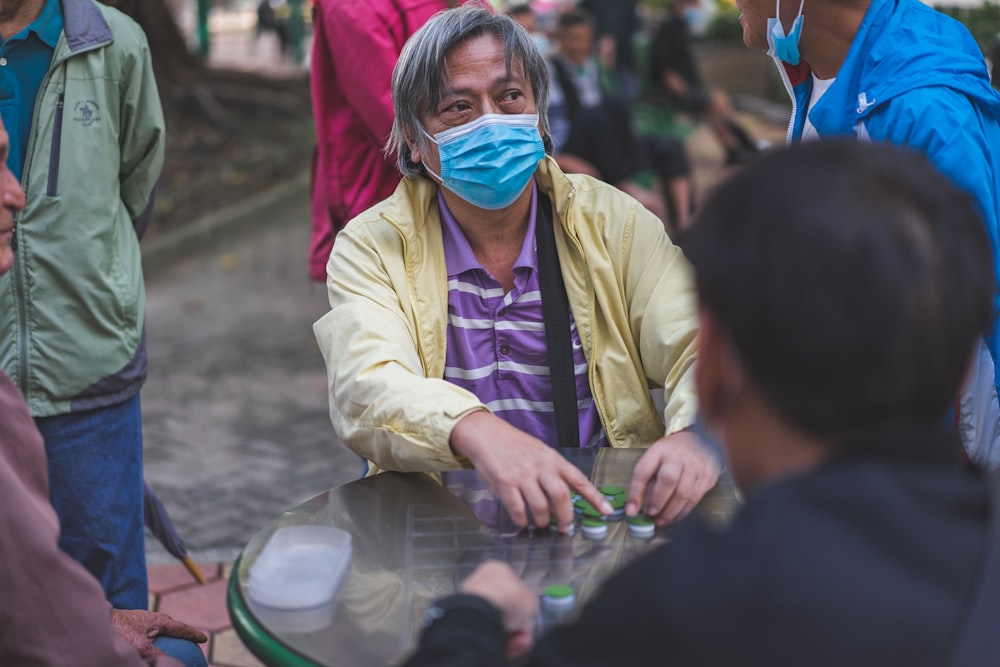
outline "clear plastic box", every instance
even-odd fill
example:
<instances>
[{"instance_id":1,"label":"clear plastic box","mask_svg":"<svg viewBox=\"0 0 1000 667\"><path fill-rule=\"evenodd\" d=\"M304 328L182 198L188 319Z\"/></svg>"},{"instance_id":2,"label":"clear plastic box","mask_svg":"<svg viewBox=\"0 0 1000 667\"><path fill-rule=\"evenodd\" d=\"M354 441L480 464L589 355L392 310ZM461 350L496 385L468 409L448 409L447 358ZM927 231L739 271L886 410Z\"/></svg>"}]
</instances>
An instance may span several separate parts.
<instances>
[{"instance_id":1,"label":"clear plastic box","mask_svg":"<svg viewBox=\"0 0 1000 667\"><path fill-rule=\"evenodd\" d=\"M250 568L248 582L249 596L255 603L277 609L301 609L330 604L350 565L352 553L351 534L334 526L314 525L298 525L280 528L273 534Z\"/></svg>"}]
</instances>

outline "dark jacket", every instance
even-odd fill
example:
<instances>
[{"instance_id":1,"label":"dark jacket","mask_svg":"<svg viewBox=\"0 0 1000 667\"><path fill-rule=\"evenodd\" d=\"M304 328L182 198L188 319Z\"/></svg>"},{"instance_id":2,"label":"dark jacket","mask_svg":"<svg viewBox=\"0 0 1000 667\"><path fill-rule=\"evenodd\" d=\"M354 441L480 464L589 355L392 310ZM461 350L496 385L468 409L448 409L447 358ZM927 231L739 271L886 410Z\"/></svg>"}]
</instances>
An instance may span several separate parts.
<instances>
[{"instance_id":1,"label":"dark jacket","mask_svg":"<svg viewBox=\"0 0 1000 667\"><path fill-rule=\"evenodd\" d=\"M717 529L693 518L678 529L673 542L648 554L613 577L573 623L558 627L539 642L528 664L537 666L642 665L805 665L821 667L906 665L910 667L947 665L964 611L983 574L980 568L1000 569L1000 558L983 559L990 503L987 482L979 472L927 463L889 463L883 460L842 458L810 473L776 482L756 492L727 529ZM409 665L504 665L504 633L495 616L480 608L452 609L429 628ZM1000 665L1000 632L984 632L973 664ZM1000 618L1000 595L992 594L990 618Z\"/></svg>"}]
</instances>

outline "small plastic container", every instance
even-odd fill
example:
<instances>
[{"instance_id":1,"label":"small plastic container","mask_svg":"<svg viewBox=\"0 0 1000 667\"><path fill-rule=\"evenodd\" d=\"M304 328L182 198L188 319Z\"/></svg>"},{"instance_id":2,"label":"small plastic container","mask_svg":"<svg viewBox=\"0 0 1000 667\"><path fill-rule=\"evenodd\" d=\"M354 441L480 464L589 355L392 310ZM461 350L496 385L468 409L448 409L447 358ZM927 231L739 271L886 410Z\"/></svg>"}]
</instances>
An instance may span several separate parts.
<instances>
[{"instance_id":1,"label":"small plastic container","mask_svg":"<svg viewBox=\"0 0 1000 667\"><path fill-rule=\"evenodd\" d=\"M653 519L645 515L639 515L628 519L629 533L635 537L644 539L652 537L655 532L655 524Z\"/></svg>"},{"instance_id":2,"label":"small plastic container","mask_svg":"<svg viewBox=\"0 0 1000 667\"><path fill-rule=\"evenodd\" d=\"M255 603L275 609L302 609L330 604L350 565L352 553L351 534L334 526L312 525L299 525L279 528L271 537L250 568L248 582L248 594Z\"/></svg>"},{"instance_id":3,"label":"small plastic container","mask_svg":"<svg viewBox=\"0 0 1000 667\"><path fill-rule=\"evenodd\" d=\"M581 530L584 536L590 539L602 539L608 534L608 526L606 520L599 518L586 518L581 521Z\"/></svg>"}]
</instances>

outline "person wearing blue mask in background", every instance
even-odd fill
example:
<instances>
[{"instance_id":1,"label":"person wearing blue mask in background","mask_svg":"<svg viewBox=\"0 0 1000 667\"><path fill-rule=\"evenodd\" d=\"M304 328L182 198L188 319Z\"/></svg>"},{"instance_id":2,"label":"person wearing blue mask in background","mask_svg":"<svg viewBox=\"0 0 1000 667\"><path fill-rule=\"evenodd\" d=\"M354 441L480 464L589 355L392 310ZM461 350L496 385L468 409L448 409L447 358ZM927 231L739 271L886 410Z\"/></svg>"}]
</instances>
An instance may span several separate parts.
<instances>
[{"instance_id":1,"label":"person wearing blue mask in background","mask_svg":"<svg viewBox=\"0 0 1000 667\"><path fill-rule=\"evenodd\" d=\"M513 19L480 6L466 6L437 14L406 43L392 77L395 122L389 144L405 177L393 196L350 222L342 231L327 264L330 311L313 326L328 368L331 418L339 439L371 462L371 471L454 471L471 468L504 505L515 524L571 526L571 491L610 511L602 494L553 446L649 447L634 470L626 511L633 515L642 509L662 524L685 515L718 480L719 461L689 429L697 417L692 374L697 347L696 312L689 265L664 232L662 222L621 191L585 175L564 175L548 154L548 67L530 37ZM564 296L541 303L546 274ZM649 388L664 388L664 411L657 410Z\"/></svg>"},{"instance_id":2,"label":"person wearing blue mask in background","mask_svg":"<svg viewBox=\"0 0 1000 667\"><path fill-rule=\"evenodd\" d=\"M788 134L788 142L845 137L912 147L926 153L934 165L974 197L985 224L995 261L994 273L1000 283L1000 94L992 88L982 52L963 24L915 0L738 0L745 45L767 51L774 59L793 104ZM973 461L1000 468L1000 412L996 389L1000 381L995 371L1000 345L995 323L984 334L984 341L960 400L957 423L963 442Z\"/></svg>"},{"instance_id":3,"label":"person wearing blue mask in background","mask_svg":"<svg viewBox=\"0 0 1000 667\"><path fill-rule=\"evenodd\" d=\"M707 122L716 139L725 152L727 165L745 164L758 156L759 150L758 144L736 118L729 98L723 91L709 89L704 82L697 64L692 44L692 30L702 19L703 11L699 0L675 0L668 15L657 29L650 47L648 69L651 102L689 113L698 119Z\"/></svg>"}]
</instances>

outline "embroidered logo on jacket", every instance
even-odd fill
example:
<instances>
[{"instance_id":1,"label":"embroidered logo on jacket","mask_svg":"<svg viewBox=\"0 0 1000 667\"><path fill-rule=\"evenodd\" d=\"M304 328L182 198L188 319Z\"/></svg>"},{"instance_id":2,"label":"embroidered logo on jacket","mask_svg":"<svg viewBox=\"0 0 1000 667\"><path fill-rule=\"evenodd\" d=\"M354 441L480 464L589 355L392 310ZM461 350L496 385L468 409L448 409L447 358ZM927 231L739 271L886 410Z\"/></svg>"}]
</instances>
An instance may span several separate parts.
<instances>
[{"instance_id":1,"label":"embroidered logo on jacket","mask_svg":"<svg viewBox=\"0 0 1000 667\"><path fill-rule=\"evenodd\" d=\"M88 127L101 120L100 109L97 103L91 100L85 100L76 103L73 108L75 115L72 119L76 122L81 123L84 127Z\"/></svg>"}]
</instances>

